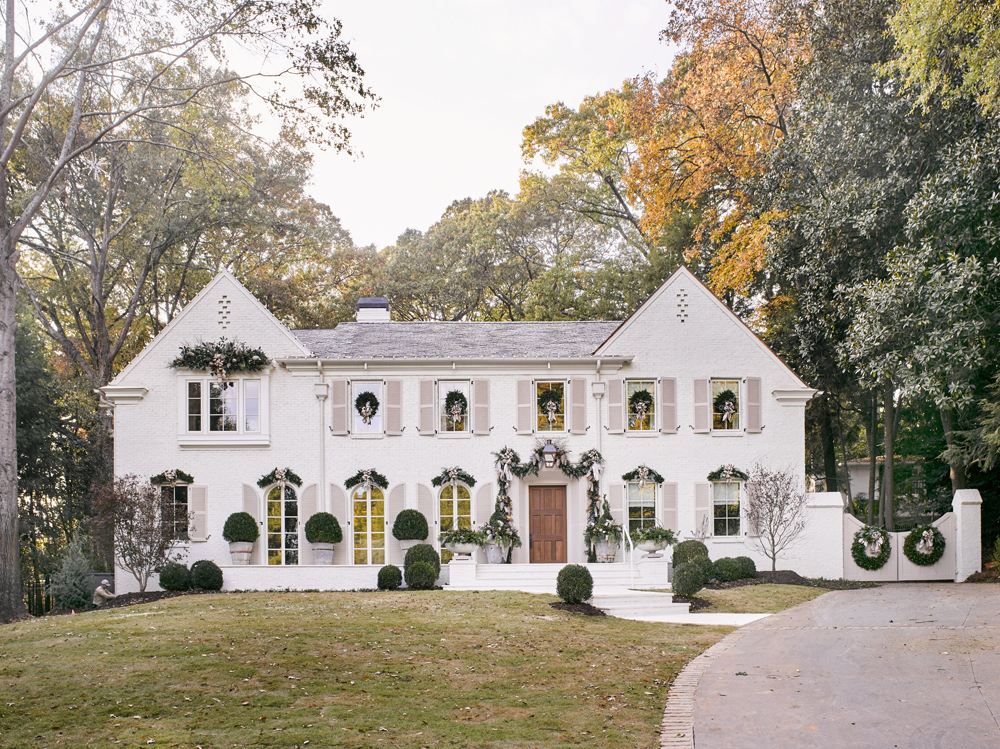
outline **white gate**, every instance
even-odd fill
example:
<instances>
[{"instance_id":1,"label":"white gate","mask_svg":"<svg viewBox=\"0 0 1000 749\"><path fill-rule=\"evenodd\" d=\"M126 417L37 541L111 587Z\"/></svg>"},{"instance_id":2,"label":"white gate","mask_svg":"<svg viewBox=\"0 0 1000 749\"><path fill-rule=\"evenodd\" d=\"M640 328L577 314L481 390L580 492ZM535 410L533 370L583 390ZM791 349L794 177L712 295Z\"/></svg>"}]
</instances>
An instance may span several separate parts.
<instances>
[{"instance_id":1,"label":"white gate","mask_svg":"<svg viewBox=\"0 0 1000 749\"><path fill-rule=\"evenodd\" d=\"M933 523L945 538L945 548L943 556L934 565L922 566L912 563L903 552L903 545L908 532L889 532L891 551L890 557L882 568L872 571L860 568L855 562L851 553L851 548L855 533L864 527L864 523L852 515L844 515L844 577L851 580L882 581L955 580L956 569L957 537L955 515L950 512L944 515Z\"/></svg>"}]
</instances>

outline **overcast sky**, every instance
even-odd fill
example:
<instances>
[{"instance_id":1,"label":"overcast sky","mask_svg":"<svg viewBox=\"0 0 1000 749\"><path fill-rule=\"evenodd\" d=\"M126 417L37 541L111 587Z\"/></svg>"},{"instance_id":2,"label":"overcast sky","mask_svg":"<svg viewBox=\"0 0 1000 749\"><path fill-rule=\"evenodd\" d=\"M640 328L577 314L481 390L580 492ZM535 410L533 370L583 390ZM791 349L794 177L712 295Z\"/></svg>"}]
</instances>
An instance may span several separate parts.
<instances>
[{"instance_id":1,"label":"overcast sky","mask_svg":"<svg viewBox=\"0 0 1000 749\"><path fill-rule=\"evenodd\" d=\"M381 98L380 106L362 119L350 119L354 147L364 153L360 159L329 153L317 154L312 196L329 205L359 245L389 246L407 227L426 231L454 199L483 196L495 187L516 193L522 162L520 148L522 129L543 113L546 106L559 100L575 108L585 96L618 87L624 80L651 70L661 75L667 71L673 52L657 38L670 13L666 0L491 0L327 0L325 12L339 18L366 74L366 82Z\"/></svg>"}]
</instances>

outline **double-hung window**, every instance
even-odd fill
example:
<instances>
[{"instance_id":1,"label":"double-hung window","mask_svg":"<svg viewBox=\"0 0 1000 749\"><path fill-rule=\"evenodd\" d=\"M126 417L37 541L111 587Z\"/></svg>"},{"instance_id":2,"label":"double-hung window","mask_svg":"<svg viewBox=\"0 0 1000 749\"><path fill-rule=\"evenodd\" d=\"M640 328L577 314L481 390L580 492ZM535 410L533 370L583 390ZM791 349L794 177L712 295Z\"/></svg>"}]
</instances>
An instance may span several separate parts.
<instances>
[{"instance_id":1,"label":"double-hung window","mask_svg":"<svg viewBox=\"0 0 1000 749\"><path fill-rule=\"evenodd\" d=\"M656 511L655 507L656 493L656 484L650 481L640 488L640 483L636 481L630 481L627 486L628 506L628 531L632 533L656 525Z\"/></svg>"},{"instance_id":2,"label":"double-hung window","mask_svg":"<svg viewBox=\"0 0 1000 749\"><path fill-rule=\"evenodd\" d=\"M740 509L740 482L736 481L722 482L713 482L714 536L739 536L741 532Z\"/></svg>"},{"instance_id":3,"label":"double-hung window","mask_svg":"<svg viewBox=\"0 0 1000 749\"><path fill-rule=\"evenodd\" d=\"M266 396L268 379L267 374L255 373L253 377L234 377L222 382L210 377L184 377L180 383L181 420L179 435L182 446L194 446L202 444L223 443L265 445L269 444L267 404Z\"/></svg>"},{"instance_id":4,"label":"double-hung window","mask_svg":"<svg viewBox=\"0 0 1000 749\"><path fill-rule=\"evenodd\" d=\"M535 381L536 407L536 430L540 432L561 432L566 431L565 397L566 391L566 381Z\"/></svg>"},{"instance_id":5,"label":"double-hung window","mask_svg":"<svg viewBox=\"0 0 1000 749\"><path fill-rule=\"evenodd\" d=\"M656 430L656 403L655 399L656 383L652 380L630 380L626 382L627 414L627 430L635 432L651 432Z\"/></svg>"},{"instance_id":6,"label":"double-hung window","mask_svg":"<svg viewBox=\"0 0 1000 749\"><path fill-rule=\"evenodd\" d=\"M176 541L188 541L189 534L188 485L162 485L161 490L161 523L166 537Z\"/></svg>"},{"instance_id":7,"label":"double-hung window","mask_svg":"<svg viewBox=\"0 0 1000 749\"><path fill-rule=\"evenodd\" d=\"M439 433L470 433L470 411L471 407L470 394L470 381L438 381Z\"/></svg>"}]
</instances>

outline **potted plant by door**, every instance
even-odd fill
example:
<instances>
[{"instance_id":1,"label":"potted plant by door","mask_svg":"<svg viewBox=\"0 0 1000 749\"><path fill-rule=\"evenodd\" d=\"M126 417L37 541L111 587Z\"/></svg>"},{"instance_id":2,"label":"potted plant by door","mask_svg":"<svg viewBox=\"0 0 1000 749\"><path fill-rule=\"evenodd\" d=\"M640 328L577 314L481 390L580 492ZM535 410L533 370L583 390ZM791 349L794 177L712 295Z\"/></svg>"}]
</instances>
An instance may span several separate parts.
<instances>
[{"instance_id":1,"label":"potted plant by door","mask_svg":"<svg viewBox=\"0 0 1000 749\"><path fill-rule=\"evenodd\" d=\"M439 534L439 541L454 554L470 558L477 548L481 548L486 542L485 534L481 531L477 531L470 528L459 528L451 530L444 531Z\"/></svg>"},{"instance_id":2,"label":"potted plant by door","mask_svg":"<svg viewBox=\"0 0 1000 749\"><path fill-rule=\"evenodd\" d=\"M656 526L652 526L631 531L631 538L634 546L638 549L647 553L647 557L659 557L658 551L674 544L676 540L673 531Z\"/></svg>"},{"instance_id":3,"label":"potted plant by door","mask_svg":"<svg viewBox=\"0 0 1000 749\"><path fill-rule=\"evenodd\" d=\"M585 545L595 547L597 562L602 563L610 563L615 561L623 536L622 526L614 522L606 496L603 503L602 513L598 519L588 524L585 534Z\"/></svg>"},{"instance_id":4,"label":"potted plant by door","mask_svg":"<svg viewBox=\"0 0 1000 749\"><path fill-rule=\"evenodd\" d=\"M500 506L498 501L498 505L490 519L481 529L484 534L487 560L488 564L506 564L511 548L519 548L522 544L518 532Z\"/></svg>"},{"instance_id":5,"label":"potted plant by door","mask_svg":"<svg viewBox=\"0 0 1000 749\"><path fill-rule=\"evenodd\" d=\"M231 514L226 520L223 531L223 537L229 544L232 561L234 565L249 565L254 542L259 538L259 529L257 523L248 512L237 512Z\"/></svg>"},{"instance_id":6,"label":"potted plant by door","mask_svg":"<svg viewBox=\"0 0 1000 749\"><path fill-rule=\"evenodd\" d=\"M326 512L319 512L312 515L305 524L305 532L307 541L312 545L314 564L321 565L328 565L332 564L334 545L341 542L343 538L342 530L336 517Z\"/></svg>"},{"instance_id":7,"label":"potted plant by door","mask_svg":"<svg viewBox=\"0 0 1000 749\"><path fill-rule=\"evenodd\" d=\"M427 539L429 532L427 520L422 513L414 509L404 509L397 515L392 528L392 534L399 542L404 553L414 546L423 542Z\"/></svg>"}]
</instances>

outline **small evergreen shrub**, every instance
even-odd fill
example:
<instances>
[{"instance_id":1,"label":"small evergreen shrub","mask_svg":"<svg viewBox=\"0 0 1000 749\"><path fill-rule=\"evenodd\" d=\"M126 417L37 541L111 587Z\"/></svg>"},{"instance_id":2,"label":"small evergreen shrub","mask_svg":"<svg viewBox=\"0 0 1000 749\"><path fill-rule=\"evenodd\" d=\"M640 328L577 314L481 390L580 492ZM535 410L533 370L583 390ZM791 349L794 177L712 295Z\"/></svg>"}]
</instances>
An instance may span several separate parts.
<instances>
[{"instance_id":1,"label":"small evergreen shrub","mask_svg":"<svg viewBox=\"0 0 1000 749\"><path fill-rule=\"evenodd\" d=\"M425 561L416 561L406 567L405 574L406 583L409 588L417 590L429 590L433 588L437 577L434 566L431 562Z\"/></svg>"},{"instance_id":2,"label":"small evergreen shrub","mask_svg":"<svg viewBox=\"0 0 1000 749\"><path fill-rule=\"evenodd\" d=\"M249 513L245 512L237 512L231 514L227 519L224 525L223 534L223 539L230 543L237 542L246 542L253 543L259 538L259 531L257 523Z\"/></svg>"},{"instance_id":3,"label":"small evergreen shrub","mask_svg":"<svg viewBox=\"0 0 1000 749\"><path fill-rule=\"evenodd\" d=\"M701 571L705 584L716 578L714 563L707 557L697 556L688 563L698 567Z\"/></svg>"},{"instance_id":4,"label":"small evergreen shrub","mask_svg":"<svg viewBox=\"0 0 1000 749\"><path fill-rule=\"evenodd\" d=\"M402 584L403 578L401 570L394 565L385 565L379 571L377 581L377 586L379 590L397 590Z\"/></svg>"},{"instance_id":5,"label":"small evergreen shrub","mask_svg":"<svg viewBox=\"0 0 1000 749\"><path fill-rule=\"evenodd\" d=\"M424 540L428 537L429 531L427 520L422 513L414 509L404 509L397 515L392 528L392 535L398 540Z\"/></svg>"},{"instance_id":6,"label":"small evergreen shrub","mask_svg":"<svg viewBox=\"0 0 1000 749\"><path fill-rule=\"evenodd\" d=\"M672 589L674 594L684 597L692 597L703 588L706 581L704 575L704 567L694 562L686 562L675 568L673 574Z\"/></svg>"},{"instance_id":7,"label":"small evergreen shrub","mask_svg":"<svg viewBox=\"0 0 1000 749\"><path fill-rule=\"evenodd\" d=\"M223 574L220 568L213 562L209 560L200 560L195 562L191 566L191 583L192 587L206 590L221 590L223 583Z\"/></svg>"},{"instance_id":8,"label":"small evergreen shrub","mask_svg":"<svg viewBox=\"0 0 1000 749\"><path fill-rule=\"evenodd\" d=\"M319 512L312 515L305 524L305 530L306 538L309 543L326 543L333 544L340 543L343 539L342 529L336 517L326 512Z\"/></svg>"},{"instance_id":9,"label":"small evergreen shrub","mask_svg":"<svg viewBox=\"0 0 1000 749\"><path fill-rule=\"evenodd\" d=\"M404 561L404 569L407 570L415 563L421 561L431 564L435 572L435 579L440 573L441 564L439 553L429 544L418 544L407 551Z\"/></svg>"},{"instance_id":10,"label":"small evergreen shrub","mask_svg":"<svg viewBox=\"0 0 1000 749\"><path fill-rule=\"evenodd\" d=\"M734 558L728 557L724 557L714 561L714 577L721 582L730 582L740 579L741 575L741 568L738 562Z\"/></svg>"},{"instance_id":11,"label":"small evergreen shrub","mask_svg":"<svg viewBox=\"0 0 1000 749\"><path fill-rule=\"evenodd\" d=\"M756 566L754 561L750 558L746 556L739 556L734 559L740 567L740 579L751 579L756 578Z\"/></svg>"},{"instance_id":12,"label":"small evergreen shrub","mask_svg":"<svg viewBox=\"0 0 1000 749\"><path fill-rule=\"evenodd\" d=\"M704 543L696 540L687 540L676 545L673 550L672 562L675 569L684 563L692 561L695 557L699 557L709 558L708 550Z\"/></svg>"},{"instance_id":13,"label":"small evergreen shrub","mask_svg":"<svg viewBox=\"0 0 1000 749\"><path fill-rule=\"evenodd\" d=\"M90 564L83 551L84 538L78 535L67 546L58 571L52 574L50 580L50 592L58 607L73 610L85 608L91 603L92 592L89 583Z\"/></svg>"},{"instance_id":14,"label":"small evergreen shrub","mask_svg":"<svg viewBox=\"0 0 1000 749\"><path fill-rule=\"evenodd\" d=\"M556 593L565 602L571 604L581 603L591 597L593 590L593 579L591 573L586 567L576 564L568 564L561 569L557 577Z\"/></svg>"},{"instance_id":15,"label":"small evergreen shrub","mask_svg":"<svg viewBox=\"0 0 1000 749\"><path fill-rule=\"evenodd\" d=\"M159 573L159 584L162 589L169 591L187 591L191 586L191 573L187 566L181 563L175 562L168 562Z\"/></svg>"}]
</instances>

